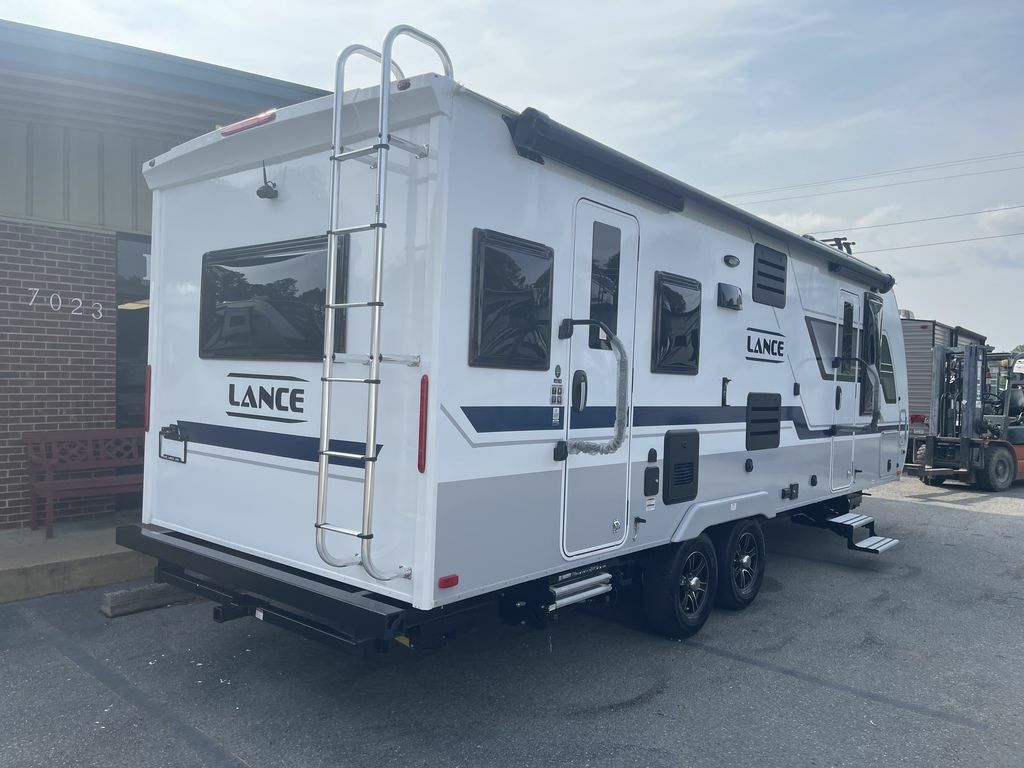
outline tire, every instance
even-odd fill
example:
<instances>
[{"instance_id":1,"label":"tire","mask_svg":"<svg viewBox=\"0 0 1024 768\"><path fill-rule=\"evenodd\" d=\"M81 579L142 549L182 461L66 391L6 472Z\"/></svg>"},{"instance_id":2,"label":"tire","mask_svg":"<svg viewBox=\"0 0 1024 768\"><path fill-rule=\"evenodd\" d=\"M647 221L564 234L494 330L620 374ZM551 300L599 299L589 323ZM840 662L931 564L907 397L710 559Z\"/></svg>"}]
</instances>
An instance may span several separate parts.
<instances>
[{"instance_id":1,"label":"tire","mask_svg":"<svg viewBox=\"0 0 1024 768\"><path fill-rule=\"evenodd\" d=\"M645 570L643 598L645 612L652 628L659 633L672 638L687 638L698 632L707 620L713 607L718 583L718 568L715 548L708 536L703 534L696 539L676 545L668 545L652 553Z\"/></svg>"},{"instance_id":2,"label":"tire","mask_svg":"<svg viewBox=\"0 0 1024 768\"><path fill-rule=\"evenodd\" d=\"M716 600L718 606L732 610L741 610L749 606L756 598L762 585L766 563L766 553L764 535L760 525L755 519L745 519L728 526L716 540L716 552L718 563L718 584Z\"/></svg>"},{"instance_id":3,"label":"tire","mask_svg":"<svg viewBox=\"0 0 1024 768\"><path fill-rule=\"evenodd\" d=\"M986 491L1001 492L1007 490L1014 481L1016 472L1015 457L1005 446L990 446L985 449L984 456L984 467L976 472L978 486Z\"/></svg>"},{"instance_id":4,"label":"tire","mask_svg":"<svg viewBox=\"0 0 1024 768\"><path fill-rule=\"evenodd\" d=\"M935 487L943 486L947 478L943 477L925 478L922 473L920 477L921 482L928 486ZM918 449L915 456L915 463L923 467L926 452L926 446L922 445ZM923 472L923 468L919 471Z\"/></svg>"}]
</instances>

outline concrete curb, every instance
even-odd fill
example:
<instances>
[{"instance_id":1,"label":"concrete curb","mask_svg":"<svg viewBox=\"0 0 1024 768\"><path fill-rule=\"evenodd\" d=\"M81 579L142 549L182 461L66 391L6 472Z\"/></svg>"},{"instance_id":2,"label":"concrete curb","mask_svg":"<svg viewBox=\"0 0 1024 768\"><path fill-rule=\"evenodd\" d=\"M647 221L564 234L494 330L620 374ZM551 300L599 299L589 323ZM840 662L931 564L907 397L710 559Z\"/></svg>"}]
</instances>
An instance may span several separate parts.
<instances>
[{"instance_id":1,"label":"concrete curb","mask_svg":"<svg viewBox=\"0 0 1024 768\"><path fill-rule=\"evenodd\" d=\"M152 583L132 588L105 593L102 597L100 609L107 617L112 618L199 599L196 595L169 584Z\"/></svg>"},{"instance_id":2,"label":"concrete curb","mask_svg":"<svg viewBox=\"0 0 1024 768\"><path fill-rule=\"evenodd\" d=\"M59 593L104 586L124 581L150 577L155 566L155 560L138 552L126 550L96 556L0 570L0 603L10 602Z\"/></svg>"}]
</instances>

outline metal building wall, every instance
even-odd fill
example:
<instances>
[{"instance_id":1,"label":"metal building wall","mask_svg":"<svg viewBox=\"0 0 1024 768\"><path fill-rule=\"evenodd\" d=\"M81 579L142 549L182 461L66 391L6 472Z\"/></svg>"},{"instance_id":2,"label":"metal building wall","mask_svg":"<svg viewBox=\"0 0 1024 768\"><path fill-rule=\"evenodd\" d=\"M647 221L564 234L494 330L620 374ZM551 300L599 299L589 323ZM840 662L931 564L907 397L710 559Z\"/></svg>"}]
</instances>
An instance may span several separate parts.
<instances>
[{"instance_id":1,"label":"metal building wall","mask_svg":"<svg viewBox=\"0 0 1024 768\"><path fill-rule=\"evenodd\" d=\"M141 137L55 124L5 118L0 122L0 216L144 234L150 232L151 196L141 176L142 162L170 148L170 143Z\"/></svg>"}]
</instances>

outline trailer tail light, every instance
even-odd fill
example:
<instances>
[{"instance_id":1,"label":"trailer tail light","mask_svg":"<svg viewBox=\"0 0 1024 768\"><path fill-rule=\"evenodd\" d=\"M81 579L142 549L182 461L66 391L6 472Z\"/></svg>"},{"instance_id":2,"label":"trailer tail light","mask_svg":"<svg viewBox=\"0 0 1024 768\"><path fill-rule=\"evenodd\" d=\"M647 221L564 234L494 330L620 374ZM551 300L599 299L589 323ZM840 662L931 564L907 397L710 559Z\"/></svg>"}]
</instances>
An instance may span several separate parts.
<instances>
[{"instance_id":1,"label":"trailer tail light","mask_svg":"<svg viewBox=\"0 0 1024 768\"><path fill-rule=\"evenodd\" d=\"M267 111L219 128L219 133L223 136L227 136L232 135L250 128L265 124L274 120L276 116L276 109L272 109Z\"/></svg>"},{"instance_id":2,"label":"trailer tail light","mask_svg":"<svg viewBox=\"0 0 1024 768\"><path fill-rule=\"evenodd\" d=\"M427 406L428 384L429 379L427 375L422 375L420 383L420 396L418 438L417 464L418 472L425 473L426 453Z\"/></svg>"},{"instance_id":3,"label":"trailer tail light","mask_svg":"<svg viewBox=\"0 0 1024 768\"><path fill-rule=\"evenodd\" d=\"M458 574L450 574L438 578L438 588L443 589L451 588L457 586L459 582L459 578Z\"/></svg>"},{"instance_id":4,"label":"trailer tail light","mask_svg":"<svg viewBox=\"0 0 1024 768\"><path fill-rule=\"evenodd\" d=\"M144 431L148 433L150 425L151 380L152 376L151 365L147 363L145 373L144 408L143 421Z\"/></svg>"}]
</instances>

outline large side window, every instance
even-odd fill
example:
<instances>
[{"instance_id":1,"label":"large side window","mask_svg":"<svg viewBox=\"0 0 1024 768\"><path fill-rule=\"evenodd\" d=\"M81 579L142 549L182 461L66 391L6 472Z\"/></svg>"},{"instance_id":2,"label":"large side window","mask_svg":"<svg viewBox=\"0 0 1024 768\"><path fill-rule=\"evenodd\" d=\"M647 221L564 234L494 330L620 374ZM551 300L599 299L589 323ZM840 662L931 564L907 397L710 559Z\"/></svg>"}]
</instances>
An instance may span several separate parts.
<instances>
[{"instance_id":1,"label":"large side window","mask_svg":"<svg viewBox=\"0 0 1024 768\"><path fill-rule=\"evenodd\" d=\"M603 321L613 333L617 333L617 322L621 241L621 231L615 227L595 221L593 225L593 235L591 277L590 319ZM597 326L589 326L589 348L611 350L611 344Z\"/></svg>"},{"instance_id":2,"label":"large side window","mask_svg":"<svg viewBox=\"0 0 1024 768\"><path fill-rule=\"evenodd\" d=\"M206 253L202 261L199 353L201 358L261 360L321 360L323 355L327 262L327 238L323 236ZM347 265L347 240L342 240L339 253L337 301L345 302ZM344 351L344 313L337 312L336 352Z\"/></svg>"},{"instance_id":3,"label":"large side window","mask_svg":"<svg viewBox=\"0 0 1024 768\"><path fill-rule=\"evenodd\" d=\"M755 244L754 250L753 269L752 296L753 301L777 308L782 308L786 307L787 259L786 254L761 244Z\"/></svg>"},{"instance_id":4,"label":"large side window","mask_svg":"<svg viewBox=\"0 0 1024 768\"><path fill-rule=\"evenodd\" d=\"M547 370L549 366L552 308L553 250L544 245L490 230L474 229L474 240L469 366L535 370Z\"/></svg>"},{"instance_id":5,"label":"large side window","mask_svg":"<svg viewBox=\"0 0 1024 768\"><path fill-rule=\"evenodd\" d=\"M879 373L879 353L881 334L881 323L882 301L878 295L866 292L864 301L863 324L863 329L860 335L860 357L866 365L862 364L859 368L860 384L860 415L871 415L873 407L875 382L867 366L874 366Z\"/></svg>"},{"instance_id":6,"label":"large side window","mask_svg":"<svg viewBox=\"0 0 1024 768\"><path fill-rule=\"evenodd\" d=\"M878 368L879 376L881 383L884 401L889 404L897 403L895 370L889 342L887 336L883 333L881 340Z\"/></svg>"},{"instance_id":7,"label":"large side window","mask_svg":"<svg viewBox=\"0 0 1024 768\"><path fill-rule=\"evenodd\" d=\"M655 275L655 287L651 371L655 373L666 373L694 375L698 373L700 340L701 284L695 280L664 272L657 271Z\"/></svg>"}]
</instances>

